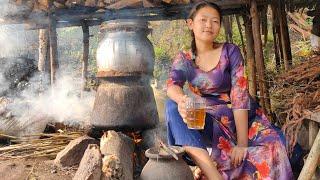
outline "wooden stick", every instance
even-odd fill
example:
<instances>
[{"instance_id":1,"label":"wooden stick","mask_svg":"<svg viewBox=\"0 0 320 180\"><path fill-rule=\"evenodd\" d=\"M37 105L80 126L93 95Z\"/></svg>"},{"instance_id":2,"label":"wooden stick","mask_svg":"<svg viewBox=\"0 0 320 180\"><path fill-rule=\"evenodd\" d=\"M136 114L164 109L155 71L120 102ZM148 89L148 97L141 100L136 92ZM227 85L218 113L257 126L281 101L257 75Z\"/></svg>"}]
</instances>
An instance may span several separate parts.
<instances>
[{"instance_id":1,"label":"wooden stick","mask_svg":"<svg viewBox=\"0 0 320 180\"><path fill-rule=\"evenodd\" d=\"M318 165L318 161L320 156L320 131L319 131L312 147L309 154L307 159L300 174L298 178L298 180L311 180L312 177Z\"/></svg>"}]
</instances>

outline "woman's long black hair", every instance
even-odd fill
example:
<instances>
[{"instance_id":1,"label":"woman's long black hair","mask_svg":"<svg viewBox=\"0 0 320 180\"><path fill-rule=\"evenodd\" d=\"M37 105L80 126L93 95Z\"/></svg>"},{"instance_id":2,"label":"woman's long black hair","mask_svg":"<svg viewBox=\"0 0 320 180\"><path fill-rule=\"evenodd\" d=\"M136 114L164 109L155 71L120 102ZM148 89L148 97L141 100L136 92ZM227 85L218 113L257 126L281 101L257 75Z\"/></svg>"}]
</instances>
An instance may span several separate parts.
<instances>
[{"instance_id":1,"label":"woman's long black hair","mask_svg":"<svg viewBox=\"0 0 320 180\"><path fill-rule=\"evenodd\" d=\"M201 1L197 3L196 3L190 11L188 17L188 19L190 19L194 20L194 18L199 10L205 7L210 7L216 10L217 10L218 13L220 17L220 24L222 20L222 12L220 7L214 3L213 3L206 1ZM195 62L195 58L197 55L197 51L195 39L194 33L191 29L191 35L192 39L191 44L191 50L193 55L192 59L193 57L194 64Z\"/></svg>"}]
</instances>

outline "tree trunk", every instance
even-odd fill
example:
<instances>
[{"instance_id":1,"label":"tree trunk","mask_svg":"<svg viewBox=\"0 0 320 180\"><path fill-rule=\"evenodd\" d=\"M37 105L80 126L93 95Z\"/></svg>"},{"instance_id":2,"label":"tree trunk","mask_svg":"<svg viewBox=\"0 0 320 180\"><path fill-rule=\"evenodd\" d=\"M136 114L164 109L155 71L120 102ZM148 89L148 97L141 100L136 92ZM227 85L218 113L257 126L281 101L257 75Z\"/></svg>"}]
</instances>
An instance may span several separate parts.
<instances>
[{"instance_id":1,"label":"tree trunk","mask_svg":"<svg viewBox=\"0 0 320 180\"><path fill-rule=\"evenodd\" d=\"M246 43L247 57L247 61L249 85L249 92L252 97L256 100L257 92L256 72L255 60L254 57L255 57L254 50L253 34L252 29L252 22L248 15L243 15L243 18L245 27Z\"/></svg>"}]
</instances>

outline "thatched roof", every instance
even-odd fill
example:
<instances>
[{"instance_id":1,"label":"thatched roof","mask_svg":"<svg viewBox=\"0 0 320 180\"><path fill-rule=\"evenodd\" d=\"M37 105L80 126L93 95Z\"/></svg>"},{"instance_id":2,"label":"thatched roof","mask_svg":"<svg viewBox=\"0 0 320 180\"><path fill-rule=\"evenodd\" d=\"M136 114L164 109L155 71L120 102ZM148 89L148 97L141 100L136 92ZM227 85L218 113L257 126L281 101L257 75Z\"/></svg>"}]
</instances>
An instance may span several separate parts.
<instances>
[{"instance_id":1,"label":"thatched roof","mask_svg":"<svg viewBox=\"0 0 320 180\"><path fill-rule=\"evenodd\" d=\"M81 25L85 20L88 25L99 25L103 21L122 18L130 19L131 18L144 18L148 20L182 19L185 18L193 3L198 0L51 0L9 0L9 3L1 6L5 13L0 14L0 23L5 24L20 23L28 24L32 28L38 28L45 27L48 23L48 12L54 12L54 16L57 20L57 26L60 27ZM243 13L247 6L248 0L210 0L221 6L223 10L223 14L232 14ZM304 8L304 7L311 8L316 4L317 0L286 0L287 6L289 9ZM263 7L270 3L273 0L257 0L258 6Z\"/></svg>"}]
</instances>

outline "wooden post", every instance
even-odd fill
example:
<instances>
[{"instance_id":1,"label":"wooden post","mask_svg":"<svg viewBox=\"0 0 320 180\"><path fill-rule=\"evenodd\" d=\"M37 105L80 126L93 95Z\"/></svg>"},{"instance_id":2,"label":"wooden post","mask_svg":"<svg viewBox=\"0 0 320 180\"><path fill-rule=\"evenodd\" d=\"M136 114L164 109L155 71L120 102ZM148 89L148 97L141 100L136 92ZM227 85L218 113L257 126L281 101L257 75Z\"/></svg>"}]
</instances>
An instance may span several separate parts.
<instances>
[{"instance_id":1,"label":"wooden post","mask_svg":"<svg viewBox=\"0 0 320 180\"><path fill-rule=\"evenodd\" d=\"M310 151L306 161L300 174L298 178L298 180L310 180L315 172L316 168L317 168L320 156L320 130L317 134L316 138L312 147Z\"/></svg>"},{"instance_id":2,"label":"wooden post","mask_svg":"<svg viewBox=\"0 0 320 180\"><path fill-rule=\"evenodd\" d=\"M247 14L242 16L244 21L245 28L246 44L247 58L248 70L249 88L249 92L251 96L255 99L256 99L257 93L256 71L255 61L254 56L255 58L254 49L254 45L252 29L252 24L251 19L247 16L250 16Z\"/></svg>"},{"instance_id":3,"label":"wooden post","mask_svg":"<svg viewBox=\"0 0 320 180\"><path fill-rule=\"evenodd\" d=\"M49 31L50 49L50 57L51 75L51 84L52 86L55 82L56 78L56 71L59 66L58 62L58 58L57 41L56 22L56 20L54 12L53 0L49 0L48 3L49 11L48 15L49 19Z\"/></svg>"},{"instance_id":4,"label":"wooden post","mask_svg":"<svg viewBox=\"0 0 320 180\"><path fill-rule=\"evenodd\" d=\"M260 13L261 17L261 27L262 33L264 36L263 46L266 46L268 38L268 29L267 16L268 6L267 6L265 7L264 7Z\"/></svg>"},{"instance_id":5,"label":"wooden post","mask_svg":"<svg viewBox=\"0 0 320 180\"><path fill-rule=\"evenodd\" d=\"M242 45L243 50L244 54L246 60L247 58L247 54L244 42L244 40L242 32L242 27L240 23L239 15L236 15L236 20L239 32Z\"/></svg>"},{"instance_id":6,"label":"wooden post","mask_svg":"<svg viewBox=\"0 0 320 180\"><path fill-rule=\"evenodd\" d=\"M223 19L223 24L225 32L226 41L231 43L233 42L232 35L232 18L231 20L230 16L224 16Z\"/></svg>"},{"instance_id":7,"label":"wooden post","mask_svg":"<svg viewBox=\"0 0 320 180\"><path fill-rule=\"evenodd\" d=\"M83 49L82 66L82 88L84 91L86 83L87 79L88 60L89 58L89 27L86 23L85 20L82 25L83 37Z\"/></svg>"},{"instance_id":8,"label":"wooden post","mask_svg":"<svg viewBox=\"0 0 320 180\"><path fill-rule=\"evenodd\" d=\"M255 57L257 70L260 94L260 103L263 109L267 112L269 112L270 108L269 104L267 102L268 97L269 97L268 93L268 89L265 76L265 70L263 53L262 46L259 17L257 8L257 4L256 0L250 0L250 12L252 19L252 27L254 42Z\"/></svg>"},{"instance_id":9,"label":"wooden post","mask_svg":"<svg viewBox=\"0 0 320 180\"><path fill-rule=\"evenodd\" d=\"M280 31L279 26L279 22L277 18L278 17L276 7L275 7L276 5L274 1L273 1L271 5L272 13L272 20L273 38L274 48L275 54L276 68L277 72L280 72L281 66L280 51L281 53L280 46L278 35L279 31Z\"/></svg>"},{"instance_id":10,"label":"wooden post","mask_svg":"<svg viewBox=\"0 0 320 180\"><path fill-rule=\"evenodd\" d=\"M278 3L279 3L278 13L280 28L281 41L284 64L285 70L289 70L292 64L292 58L290 40L288 28L288 25L285 8L285 4L284 0L279 0Z\"/></svg>"},{"instance_id":11,"label":"wooden post","mask_svg":"<svg viewBox=\"0 0 320 180\"><path fill-rule=\"evenodd\" d=\"M38 62L38 69L39 71L44 73L45 72L50 72L49 59L49 45L48 30L46 29L39 29L39 47L38 51L39 55Z\"/></svg>"}]
</instances>

